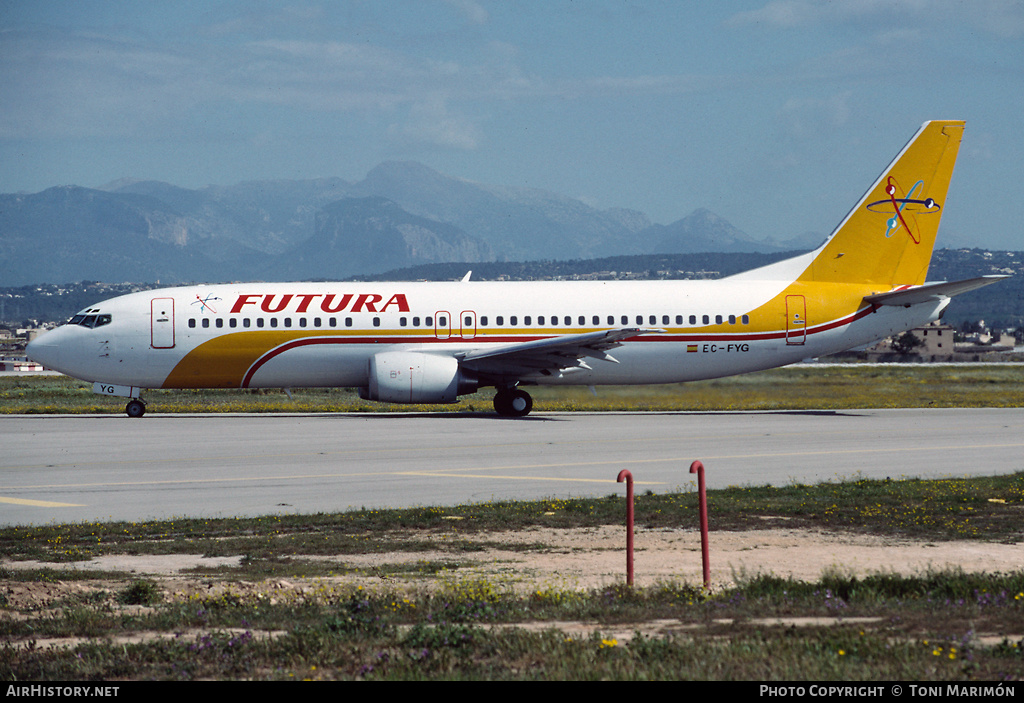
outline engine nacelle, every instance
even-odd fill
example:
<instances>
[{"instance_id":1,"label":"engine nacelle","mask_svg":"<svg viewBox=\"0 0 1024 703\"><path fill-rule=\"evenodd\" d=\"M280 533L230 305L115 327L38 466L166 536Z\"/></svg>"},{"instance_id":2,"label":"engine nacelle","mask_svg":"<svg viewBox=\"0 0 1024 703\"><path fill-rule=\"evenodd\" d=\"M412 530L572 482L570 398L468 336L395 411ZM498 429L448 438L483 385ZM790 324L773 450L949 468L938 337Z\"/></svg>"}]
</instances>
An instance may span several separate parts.
<instances>
[{"instance_id":1,"label":"engine nacelle","mask_svg":"<svg viewBox=\"0 0 1024 703\"><path fill-rule=\"evenodd\" d=\"M395 351L375 354L369 360L369 387L359 389L360 396L366 399L395 403L457 403L458 395L475 392L478 387L477 380L460 370L458 362L454 357L415 352Z\"/></svg>"}]
</instances>

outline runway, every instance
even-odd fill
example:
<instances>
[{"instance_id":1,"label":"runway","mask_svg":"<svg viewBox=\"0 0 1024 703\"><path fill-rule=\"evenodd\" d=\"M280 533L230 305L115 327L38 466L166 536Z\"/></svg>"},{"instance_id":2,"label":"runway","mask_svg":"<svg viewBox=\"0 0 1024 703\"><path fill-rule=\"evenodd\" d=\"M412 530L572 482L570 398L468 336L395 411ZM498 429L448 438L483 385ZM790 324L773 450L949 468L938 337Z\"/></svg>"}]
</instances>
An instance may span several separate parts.
<instances>
[{"instance_id":1,"label":"runway","mask_svg":"<svg viewBox=\"0 0 1024 703\"><path fill-rule=\"evenodd\" d=\"M1010 473L1024 468L1024 409L881 410L690 413L538 413L523 419L502 419L489 414L424 414L416 413L276 415L148 415L139 421L120 416L0 416L0 525L11 525L323 512L363 508L451 505L494 500L625 494L616 477L623 468L633 473L636 491L666 492L694 488L690 462L703 461L709 486L809 483L862 476L874 478L953 477Z\"/></svg>"}]
</instances>

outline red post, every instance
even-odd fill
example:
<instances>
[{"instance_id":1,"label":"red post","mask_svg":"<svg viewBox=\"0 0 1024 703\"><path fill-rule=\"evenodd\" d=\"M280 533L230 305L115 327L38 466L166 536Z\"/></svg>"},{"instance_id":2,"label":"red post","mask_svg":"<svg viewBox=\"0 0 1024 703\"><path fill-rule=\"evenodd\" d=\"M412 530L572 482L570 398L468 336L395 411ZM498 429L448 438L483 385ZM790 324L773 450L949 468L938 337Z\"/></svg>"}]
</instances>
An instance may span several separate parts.
<instances>
[{"instance_id":1,"label":"red post","mask_svg":"<svg viewBox=\"0 0 1024 703\"><path fill-rule=\"evenodd\" d=\"M622 470L618 475L617 482L625 482L627 491L627 516L626 520L627 524L627 585L632 586L634 581L633 576L633 535L634 513L634 502L633 479L631 472L627 470Z\"/></svg>"},{"instance_id":2,"label":"red post","mask_svg":"<svg viewBox=\"0 0 1024 703\"><path fill-rule=\"evenodd\" d=\"M704 471L704 467L701 461L697 460L691 464L690 473L696 473L698 480L698 495L702 550L703 577L705 589L710 589L710 578L708 532L708 519L706 499L706 489Z\"/></svg>"}]
</instances>

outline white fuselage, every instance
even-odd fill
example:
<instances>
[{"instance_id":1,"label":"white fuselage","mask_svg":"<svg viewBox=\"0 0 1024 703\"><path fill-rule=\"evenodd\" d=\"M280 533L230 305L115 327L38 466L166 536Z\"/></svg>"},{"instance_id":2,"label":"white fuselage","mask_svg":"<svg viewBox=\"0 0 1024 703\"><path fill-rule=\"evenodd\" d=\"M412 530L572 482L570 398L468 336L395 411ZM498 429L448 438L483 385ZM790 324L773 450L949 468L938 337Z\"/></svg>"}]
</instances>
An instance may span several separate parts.
<instances>
[{"instance_id":1,"label":"white fuselage","mask_svg":"<svg viewBox=\"0 0 1024 703\"><path fill-rule=\"evenodd\" d=\"M31 356L54 369L85 380L141 387L367 387L369 357L388 349L454 356L466 351L514 345L545 338L628 327L653 330L627 340L612 351L613 360L599 360L563 372L519 376L523 383L588 385L669 383L718 377L773 367L862 345L936 319L948 300L907 307L878 307L863 303L864 287L854 285L839 303L834 286L826 306L811 289L799 295L781 295L793 280L755 280L741 277L712 281L505 282L415 283L264 283L193 286L141 292L108 300L79 314L110 317L98 327L71 323L40 337L32 346Z\"/></svg>"}]
</instances>

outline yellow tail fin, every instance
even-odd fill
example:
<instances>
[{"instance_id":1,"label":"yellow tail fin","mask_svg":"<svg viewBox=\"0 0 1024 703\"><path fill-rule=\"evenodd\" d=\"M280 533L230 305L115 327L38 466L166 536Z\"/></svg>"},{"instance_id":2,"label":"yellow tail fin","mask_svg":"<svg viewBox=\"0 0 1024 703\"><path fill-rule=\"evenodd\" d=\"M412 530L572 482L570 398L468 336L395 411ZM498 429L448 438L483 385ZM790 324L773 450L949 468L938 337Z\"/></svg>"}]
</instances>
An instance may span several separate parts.
<instances>
[{"instance_id":1,"label":"yellow tail fin","mask_svg":"<svg viewBox=\"0 0 1024 703\"><path fill-rule=\"evenodd\" d=\"M964 127L964 121L933 121L925 123L824 244L799 280L850 283L874 283L888 285L917 285L924 284Z\"/></svg>"}]
</instances>

